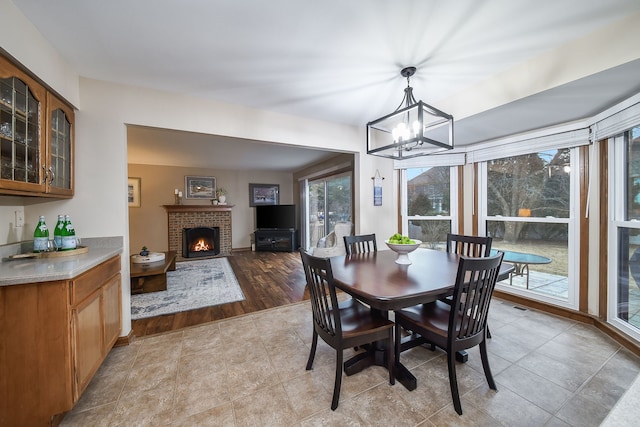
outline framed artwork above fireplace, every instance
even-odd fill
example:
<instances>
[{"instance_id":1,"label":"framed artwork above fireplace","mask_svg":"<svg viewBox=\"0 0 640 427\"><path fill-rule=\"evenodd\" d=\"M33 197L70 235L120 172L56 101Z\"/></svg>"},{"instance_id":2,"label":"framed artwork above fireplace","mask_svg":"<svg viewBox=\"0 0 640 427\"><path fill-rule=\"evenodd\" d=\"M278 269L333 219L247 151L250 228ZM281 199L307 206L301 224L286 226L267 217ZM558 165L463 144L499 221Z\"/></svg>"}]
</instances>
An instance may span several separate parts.
<instances>
[{"instance_id":1,"label":"framed artwork above fireplace","mask_svg":"<svg viewBox=\"0 0 640 427\"><path fill-rule=\"evenodd\" d=\"M185 176L185 197L188 199L216 199L216 177L198 176Z\"/></svg>"}]
</instances>

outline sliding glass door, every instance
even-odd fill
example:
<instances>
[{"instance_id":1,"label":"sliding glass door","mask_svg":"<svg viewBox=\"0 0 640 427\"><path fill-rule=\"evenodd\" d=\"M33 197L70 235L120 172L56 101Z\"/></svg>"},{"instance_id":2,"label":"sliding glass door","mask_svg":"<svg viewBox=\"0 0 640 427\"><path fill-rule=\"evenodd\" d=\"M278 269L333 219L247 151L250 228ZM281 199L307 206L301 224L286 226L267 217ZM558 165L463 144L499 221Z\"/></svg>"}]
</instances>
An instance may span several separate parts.
<instances>
[{"instance_id":1,"label":"sliding glass door","mask_svg":"<svg viewBox=\"0 0 640 427\"><path fill-rule=\"evenodd\" d=\"M309 247L315 247L320 239L330 233L334 229L336 224L340 222L352 222L352 176L351 171L339 174L308 181L307 189L308 215L307 219L308 223L308 227Z\"/></svg>"}]
</instances>

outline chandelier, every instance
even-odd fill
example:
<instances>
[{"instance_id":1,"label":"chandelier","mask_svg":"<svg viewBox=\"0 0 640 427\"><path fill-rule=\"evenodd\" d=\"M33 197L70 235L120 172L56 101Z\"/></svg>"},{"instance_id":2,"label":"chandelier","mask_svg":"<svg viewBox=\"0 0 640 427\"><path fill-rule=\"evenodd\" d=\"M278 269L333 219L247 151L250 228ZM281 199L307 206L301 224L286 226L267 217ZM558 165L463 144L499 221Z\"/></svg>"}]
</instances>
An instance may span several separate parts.
<instances>
[{"instance_id":1,"label":"chandelier","mask_svg":"<svg viewBox=\"0 0 640 427\"><path fill-rule=\"evenodd\" d=\"M372 121L367 124L367 153L369 154L398 160L428 155L445 150L453 149L453 117L421 101L416 101L413 95L413 90L410 84L410 77L416 73L416 67L406 67L401 70L401 75L407 79L407 86L401 103L394 112Z\"/></svg>"}]
</instances>

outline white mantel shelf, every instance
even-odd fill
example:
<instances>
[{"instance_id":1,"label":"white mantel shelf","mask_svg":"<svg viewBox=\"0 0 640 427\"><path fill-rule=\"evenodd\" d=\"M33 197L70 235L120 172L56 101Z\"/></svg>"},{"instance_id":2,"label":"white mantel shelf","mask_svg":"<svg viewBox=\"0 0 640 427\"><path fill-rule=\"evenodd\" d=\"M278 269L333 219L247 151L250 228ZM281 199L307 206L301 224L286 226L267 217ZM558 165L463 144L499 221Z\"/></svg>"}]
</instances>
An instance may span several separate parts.
<instances>
[{"instance_id":1,"label":"white mantel shelf","mask_svg":"<svg viewBox=\"0 0 640 427\"><path fill-rule=\"evenodd\" d=\"M167 212L208 212L227 211L231 211L234 205L214 205L208 204L210 205L163 205Z\"/></svg>"}]
</instances>

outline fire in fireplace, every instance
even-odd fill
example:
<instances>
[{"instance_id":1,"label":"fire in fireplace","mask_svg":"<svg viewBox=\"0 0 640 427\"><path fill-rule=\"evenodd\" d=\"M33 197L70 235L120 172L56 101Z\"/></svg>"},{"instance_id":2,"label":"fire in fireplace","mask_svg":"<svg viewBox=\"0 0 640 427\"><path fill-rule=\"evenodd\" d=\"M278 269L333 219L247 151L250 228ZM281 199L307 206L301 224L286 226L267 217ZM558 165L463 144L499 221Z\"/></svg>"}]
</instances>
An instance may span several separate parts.
<instances>
[{"instance_id":1,"label":"fire in fireplace","mask_svg":"<svg viewBox=\"0 0 640 427\"><path fill-rule=\"evenodd\" d=\"M183 228L182 233L183 238L182 255L185 258L205 257L219 255L220 250L219 227L196 227L192 228Z\"/></svg>"}]
</instances>

